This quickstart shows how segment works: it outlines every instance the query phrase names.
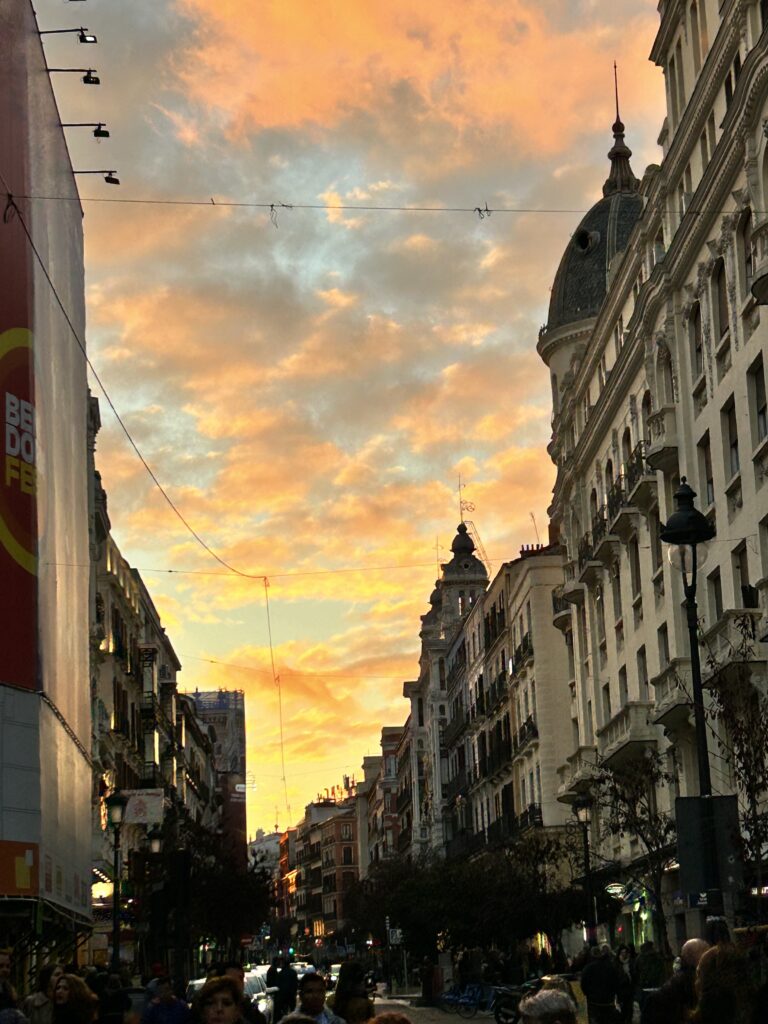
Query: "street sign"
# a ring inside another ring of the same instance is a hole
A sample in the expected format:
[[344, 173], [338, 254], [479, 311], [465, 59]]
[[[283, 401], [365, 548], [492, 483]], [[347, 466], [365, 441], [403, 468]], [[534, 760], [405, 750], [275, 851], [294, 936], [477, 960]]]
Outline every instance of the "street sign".
[[389, 941], [390, 945], [401, 945], [403, 940], [402, 929], [398, 928], [389, 928]]

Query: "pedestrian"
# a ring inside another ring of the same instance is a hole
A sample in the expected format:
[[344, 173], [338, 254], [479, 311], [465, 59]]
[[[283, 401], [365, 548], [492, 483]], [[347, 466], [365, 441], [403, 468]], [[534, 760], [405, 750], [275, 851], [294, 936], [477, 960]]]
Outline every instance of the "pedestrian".
[[616, 1003], [621, 981], [619, 971], [611, 956], [606, 956], [601, 949], [595, 946], [590, 950], [590, 960], [581, 972], [581, 988], [587, 1000], [588, 1017], [590, 1024], [617, 1024], [620, 1018]]
[[311, 1018], [317, 1024], [345, 1024], [345, 1021], [326, 1006], [326, 983], [324, 978], [320, 973], [308, 972], [299, 979], [297, 1010], [283, 1019], [294, 1023], [296, 1018], [301, 1017]]
[[109, 974], [104, 982], [99, 999], [99, 1024], [124, 1024], [126, 1014], [132, 1010], [131, 1000], [124, 989], [119, 974]]
[[642, 943], [640, 951], [636, 959], [634, 967], [635, 997], [642, 1012], [645, 1001], [650, 991], [661, 987], [665, 979], [665, 973], [664, 962], [661, 956], [655, 948], [652, 941], [648, 940]]
[[265, 980], [267, 987], [277, 987], [279, 974], [282, 964], [282, 957], [276, 956], [272, 959], [271, 964], [266, 973]]
[[145, 1006], [149, 1004], [157, 995], [157, 988], [161, 979], [167, 975], [166, 967], [160, 962], [154, 962], [151, 967], [151, 976], [145, 987], [146, 991], [145, 1000]]
[[53, 1024], [91, 1024], [95, 1021], [98, 1009], [98, 999], [79, 976], [65, 972], [58, 979], [54, 987], [53, 1000]]
[[698, 1024], [751, 1024], [753, 1019], [754, 993], [747, 961], [730, 942], [722, 942], [705, 951], [699, 961], [696, 976], [696, 1007], [690, 1019]]
[[519, 1010], [522, 1016], [522, 1024], [577, 1024], [576, 1007], [574, 1003], [566, 993], [555, 989], [546, 989], [522, 1000], [519, 1006]]
[[155, 997], [145, 1009], [142, 1018], [142, 1024], [188, 1024], [191, 1016], [189, 1008], [186, 1003], [175, 996], [172, 981], [169, 977], [159, 978]]
[[193, 1006], [194, 1015], [199, 1024], [238, 1024], [242, 1020], [240, 1005], [240, 992], [236, 982], [231, 977], [215, 977], [206, 981], [195, 999]]
[[297, 973], [288, 960], [285, 960], [278, 975], [277, 984], [279, 992], [276, 998], [275, 1015], [278, 1020], [283, 1016], [291, 1013], [295, 1010], [299, 979]]
[[630, 955], [629, 950], [626, 944], [620, 944], [616, 952], [616, 964], [619, 976], [619, 987], [617, 996], [622, 1024], [631, 1024], [634, 1011], [634, 986], [631, 972]]
[[702, 955], [710, 948], [705, 939], [694, 938], [686, 941], [681, 949], [680, 956], [680, 969], [658, 989], [647, 996], [641, 1014], [641, 1024], [675, 1024], [688, 1019], [696, 1004], [695, 984], [697, 967]]
[[341, 966], [336, 987], [332, 997], [332, 1008], [334, 1013], [349, 1024], [362, 1024], [374, 1017], [375, 1013], [373, 1003], [368, 995], [365, 971], [360, 962], [352, 961], [345, 963]]
[[0, 981], [5, 980], [10, 980], [12, 969], [13, 949], [9, 947], [0, 947]]
[[240, 1000], [241, 1018], [248, 1024], [267, 1024], [266, 1018], [255, 1003], [248, 997], [245, 991], [245, 974], [243, 966], [235, 961], [230, 961], [224, 965], [223, 976], [232, 978], [237, 984], [241, 992]]
[[17, 998], [16, 993], [9, 980], [3, 978], [0, 982], [0, 1024], [27, 1024], [27, 1019], [17, 1007]]
[[52, 1024], [53, 1018], [53, 995], [56, 983], [63, 973], [63, 967], [58, 963], [54, 962], [43, 965], [38, 973], [36, 990], [24, 1000], [20, 1006], [21, 1011], [31, 1024]]

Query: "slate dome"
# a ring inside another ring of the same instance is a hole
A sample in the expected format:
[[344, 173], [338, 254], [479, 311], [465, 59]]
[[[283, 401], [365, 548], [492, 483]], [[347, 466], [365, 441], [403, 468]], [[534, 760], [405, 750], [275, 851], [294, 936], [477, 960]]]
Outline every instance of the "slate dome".
[[614, 144], [608, 155], [611, 162], [610, 174], [603, 187], [603, 196], [584, 217], [569, 242], [556, 273], [551, 294], [547, 324], [547, 331], [596, 316], [606, 295], [608, 271], [612, 259], [625, 249], [631, 232], [643, 209], [643, 200], [639, 192], [640, 183], [632, 172], [629, 161], [632, 154], [624, 142], [624, 125], [618, 118], [613, 126]]

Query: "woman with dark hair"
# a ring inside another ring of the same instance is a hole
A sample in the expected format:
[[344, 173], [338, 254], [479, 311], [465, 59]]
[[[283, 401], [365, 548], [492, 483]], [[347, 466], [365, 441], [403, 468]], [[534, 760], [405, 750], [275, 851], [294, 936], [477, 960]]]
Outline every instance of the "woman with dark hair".
[[697, 1000], [696, 1009], [690, 1019], [698, 1024], [749, 1024], [752, 1020], [754, 993], [747, 961], [730, 942], [724, 942], [705, 951], [698, 962], [695, 985]]
[[52, 1024], [53, 1016], [53, 994], [56, 983], [64, 972], [62, 966], [58, 963], [48, 963], [41, 967], [38, 973], [36, 990], [23, 1001], [20, 1008], [31, 1024]]
[[361, 963], [353, 961], [341, 964], [336, 988], [327, 1002], [331, 1005], [335, 1015], [341, 1018], [349, 1024], [363, 1024], [374, 1017], [375, 1013], [373, 1002], [369, 997], [365, 971]]
[[193, 1012], [196, 1020], [201, 1024], [237, 1024], [242, 1020], [241, 1005], [242, 993], [235, 979], [226, 976], [211, 978], [204, 984], [195, 998], [193, 1005]]
[[63, 973], [55, 984], [53, 995], [53, 1024], [93, 1024], [98, 1010], [98, 998], [78, 975]]

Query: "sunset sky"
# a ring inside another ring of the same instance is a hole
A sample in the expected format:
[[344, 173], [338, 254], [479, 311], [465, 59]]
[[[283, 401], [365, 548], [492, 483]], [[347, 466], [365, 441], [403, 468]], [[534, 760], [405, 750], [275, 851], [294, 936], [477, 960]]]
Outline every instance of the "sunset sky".
[[[282, 682], [288, 810], [281, 780], [277, 695], [271, 672], [263, 583], [224, 573], [175, 518], [128, 447], [103, 401], [97, 460], [108, 493], [113, 532], [126, 558], [143, 573], [183, 666], [181, 688], [243, 688], [248, 718], [249, 830], [295, 824], [307, 802], [377, 752], [381, 726], [402, 724], [407, 712], [401, 684], [417, 674], [418, 630], [436, 574], [436, 537], [445, 561], [458, 520], [457, 477], [463, 475], [477, 528], [495, 568], [535, 539], [532, 512], [543, 540], [553, 473], [545, 448], [551, 426], [548, 375], [534, 351], [557, 262], [581, 215], [601, 194], [614, 116], [612, 61], [619, 62], [622, 114], [637, 176], [661, 155], [656, 143], [663, 116], [663, 76], [647, 59], [658, 23], [655, 0], [273, 0], [89, 0], [85, 3], [36, 0], [41, 29], [85, 25], [99, 37], [98, 46], [81, 46], [74, 36], [46, 37], [50, 65], [97, 68], [102, 86], [84, 87], [77, 76], [54, 76], [63, 121], [105, 121], [113, 137], [98, 144], [87, 129], [66, 129], [75, 169], [117, 169], [119, 189], [92, 177], [79, 179], [83, 198], [200, 200], [203, 206], [84, 203], [89, 346], [92, 359], [148, 461], [191, 524], [226, 561], [244, 572], [268, 575], [275, 657]], [[496, 213], [338, 211], [329, 205], [484, 207]], [[321, 209], [266, 209], [219, 207], [210, 201], [321, 205]], [[503, 213], [499, 207], [571, 212]]]

